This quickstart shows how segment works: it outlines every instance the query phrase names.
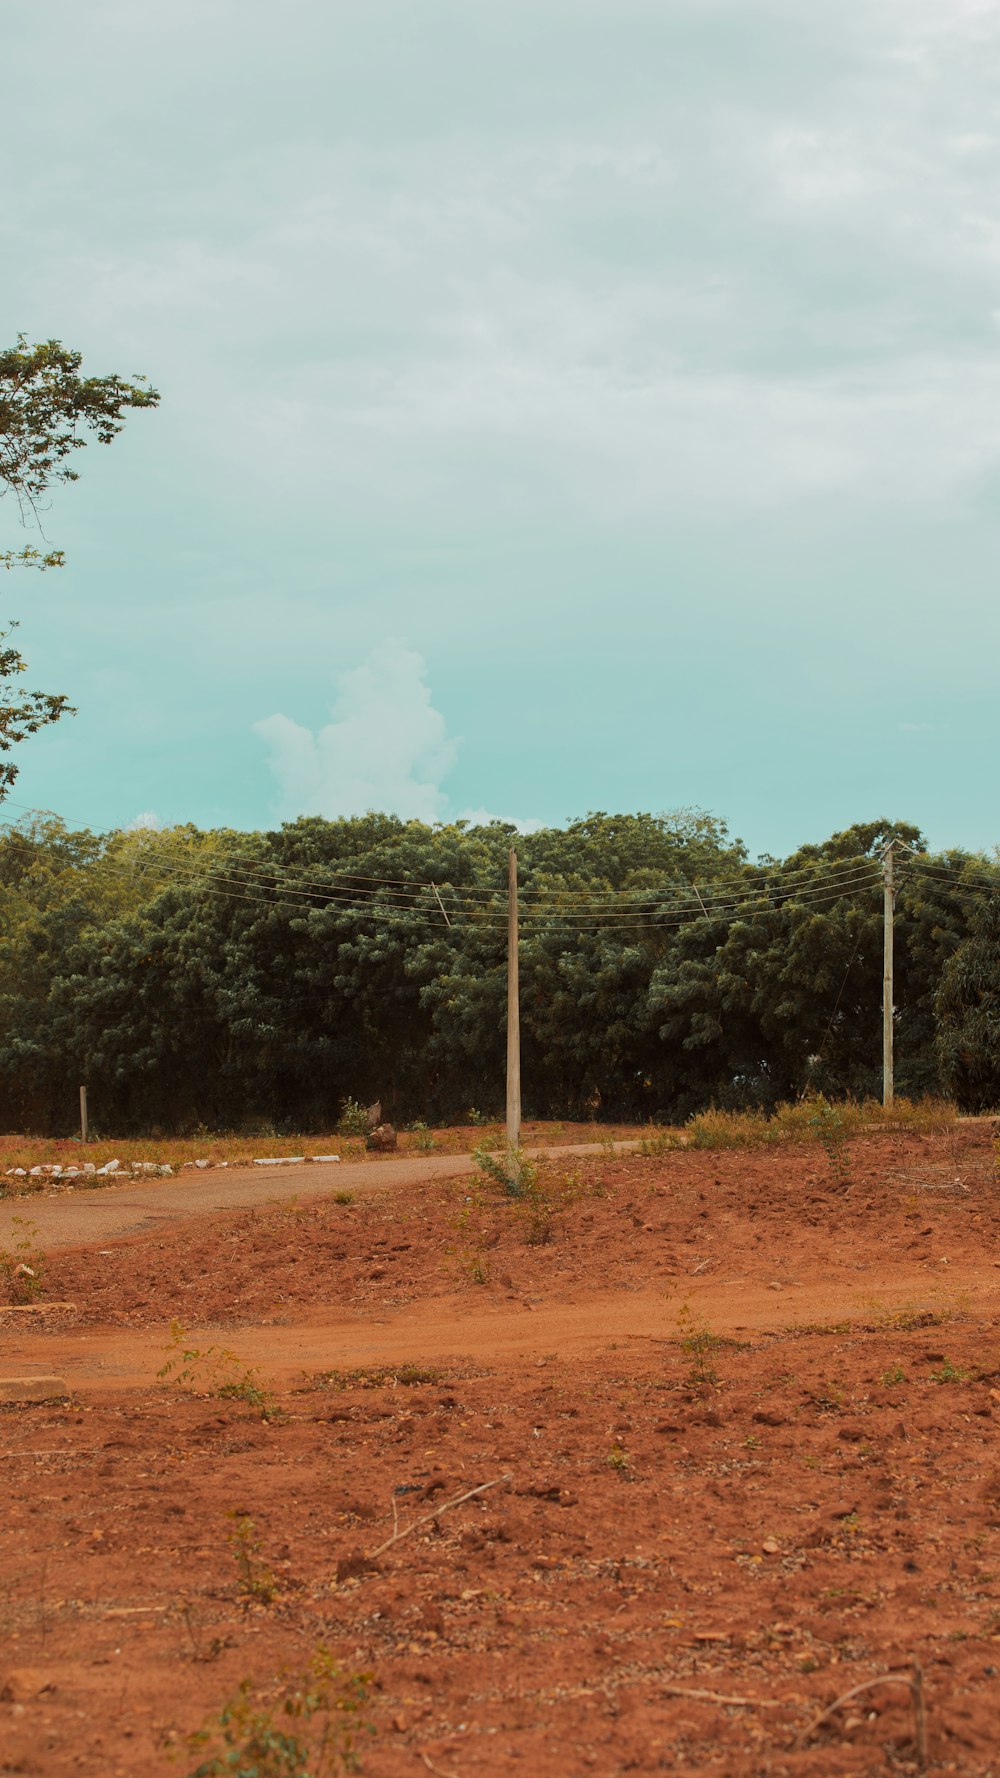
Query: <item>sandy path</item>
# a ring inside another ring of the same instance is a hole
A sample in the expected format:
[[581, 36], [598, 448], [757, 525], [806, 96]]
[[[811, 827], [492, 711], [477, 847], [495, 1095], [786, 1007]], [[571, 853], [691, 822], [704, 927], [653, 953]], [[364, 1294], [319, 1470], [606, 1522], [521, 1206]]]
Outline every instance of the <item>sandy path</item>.
[[[225, 1345], [272, 1382], [286, 1382], [302, 1373], [326, 1369], [456, 1361], [484, 1367], [549, 1358], [581, 1359], [627, 1352], [631, 1370], [645, 1352], [654, 1366], [660, 1344], [678, 1340], [678, 1299], [662, 1290], [576, 1292], [572, 1300], [528, 1302], [511, 1298], [484, 1309], [451, 1296], [421, 1300], [389, 1314], [346, 1313], [333, 1306], [270, 1324], [191, 1329], [193, 1346]], [[995, 1266], [955, 1267], [944, 1282], [923, 1267], [871, 1269], [855, 1281], [816, 1278], [780, 1288], [751, 1279], [692, 1280], [682, 1292], [694, 1325], [704, 1325], [717, 1334], [756, 1337], [849, 1322], [870, 1325], [888, 1320], [895, 1308], [989, 1314], [1000, 1313], [1000, 1283]], [[0, 1315], [4, 1372], [10, 1374], [55, 1373], [77, 1388], [147, 1386], [164, 1360], [168, 1329], [125, 1329], [46, 1333], [40, 1317], [8, 1313]]]
[[[18, 1218], [31, 1222], [43, 1249], [79, 1246], [139, 1233], [188, 1217], [261, 1205], [284, 1199], [318, 1197], [339, 1189], [362, 1194], [390, 1186], [406, 1187], [426, 1181], [463, 1176], [476, 1166], [472, 1154], [370, 1159], [361, 1162], [236, 1168], [189, 1171], [171, 1179], [131, 1180], [99, 1188], [48, 1192], [0, 1200], [0, 1245], [12, 1240]], [[606, 1145], [591, 1143], [538, 1148], [527, 1152], [541, 1156], [591, 1155], [603, 1153]], [[615, 1143], [615, 1151], [625, 1153], [639, 1146], [634, 1140]]]

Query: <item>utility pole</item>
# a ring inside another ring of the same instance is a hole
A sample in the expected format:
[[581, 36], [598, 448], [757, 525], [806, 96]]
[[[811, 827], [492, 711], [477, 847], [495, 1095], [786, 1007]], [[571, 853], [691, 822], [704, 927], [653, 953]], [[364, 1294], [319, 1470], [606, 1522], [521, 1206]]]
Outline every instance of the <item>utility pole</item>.
[[891, 841], [883, 854], [884, 910], [883, 1019], [883, 1105], [887, 1108], [893, 1104], [894, 1092], [893, 1020], [893, 984], [894, 895], [893, 848], [895, 841]]
[[84, 1084], [79, 1089], [81, 1139], [85, 1145], [89, 1139], [89, 1126], [87, 1096], [87, 1088]]
[[508, 863], [508, 935], [506, 1123], [509, 1171], [512, 1183], [517, 1184], [517, 1152], [520, 1146], [521, 1112], [519, 997], [519, 941], [517, 855], [511, 848]]

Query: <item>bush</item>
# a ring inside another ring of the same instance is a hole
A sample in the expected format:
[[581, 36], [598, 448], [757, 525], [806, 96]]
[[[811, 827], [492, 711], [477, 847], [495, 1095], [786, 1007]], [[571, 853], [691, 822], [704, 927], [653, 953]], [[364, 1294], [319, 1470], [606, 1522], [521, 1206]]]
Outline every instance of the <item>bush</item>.
[[339, 1132], [348, 1137], [366, 1137], [370, 1127], [367, 1109], [351, 1098], [347, 1098], [342, 1103], [338, 1127]]

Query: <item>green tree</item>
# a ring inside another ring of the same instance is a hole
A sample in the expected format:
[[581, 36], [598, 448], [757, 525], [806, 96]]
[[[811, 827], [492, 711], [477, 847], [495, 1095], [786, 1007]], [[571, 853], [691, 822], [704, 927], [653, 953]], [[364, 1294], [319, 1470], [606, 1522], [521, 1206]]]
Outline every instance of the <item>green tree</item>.
[[[330, 1128], [344, 1098], [381, 1099], [394, 1122], [501, 1110], [505, 1043], [506, 873], [512, 830], [503, 824], [431, 826], [373, 813], [353, 820], [300, 819], [276, 832], [73, 833], [51, 820], [0, 832], [0, 1118], [7, 1126], [59, 1131], [73, 1124], [76, 1082], [87, 1080], [102, 1128], [117, 1131], [214, 1127]], [[717, 824], [691, 827], [672, 817], [597, 817], [516, 840], [522, 865], [521, 990], [525, 1114], [681, 1119], [708, 1104], [769, 1106], [814, 1087], [834, 1096], [879, 1091], [882, 940], [881, 849], [897, 837], [897, 1079], [903, 1092], [952, 1089], [968, 1104], [991, 1104], [1000, 1092], [1000, 930], [983, 895], [1000, 868], [966, 853], [928, 854], [915, 828], [885, 822], [862, 824], [782, 860], [750, 865]]]
[[968, 933], [944, 967], [935, 1004], [938, 1023], [937, 1048], [942, 1080], [965, 1112], [989, 1111], [1000, 1104], [1000, 891], [976, 902]]
[[650, 983], [651, 1000], [661, 1014], [661, 1035], [673, 1059], [675, 1115], [685, 1115], [712, 1100], [723, 1106], [757, 1105], [769, 1108], [812, 1087], [833, 1095], [874, 1093], [879, 1086], [882, 937], [880, 855], [887, 841], [897, 836], [913, 846], [921, 842], [916, 828], [880, 821], [858, 825], [745, 875], [744, 900], [737, 913], [713, 910], [683, 930]]
[[[81, 374], [82, 355], [55, 339], [32, 345], [20, 334], [15, 345], [0, 352], [0, 496], [13, 495], [23, 525], [33, 520], [41, 532], [40, 513], [53, 485], [78, 480], [73, 454], [87, 444], [89, 434], [99, 443], [110, 444], [123, 427], [126, 409], [156, 406], [160, 395], [141, 375], [129, 381], [114, 374], [88, 378]], [[24, 693], [19, 682], [28, 665], [10, 639], [14, 624], [0, 631], [0, 753], [5, 755], [29, 735], [54, 722], [71, 709], [65, 696], [40, 692]], [[30, 544], [19, 550], [0, 550], [0, 566], [8, 570], [16, 566], [48, 569], [63, 565], [63, 552], [47, 547], [43, 551]], [[0, 762], [0, 800], [15, 780], [18, 768], [8, 758]]]

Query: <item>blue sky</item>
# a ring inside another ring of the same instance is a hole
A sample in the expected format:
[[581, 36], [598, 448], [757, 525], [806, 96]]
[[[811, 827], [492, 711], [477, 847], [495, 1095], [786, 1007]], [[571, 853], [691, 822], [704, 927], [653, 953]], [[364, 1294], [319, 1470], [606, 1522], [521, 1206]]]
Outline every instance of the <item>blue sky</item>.
[[[80, 714], [23, 747], [17, 798], [99, 827], [155, 818], [253, 827], [306, 811], [340, 815], [374, 806], [435, 820], [476, 813], [555, 823], [591, 810], [710, 808], [756, 851], [778, 852], [880, 813], [918, 821], [935, 845], [992, 846], [1000, 837], [995, 795], [1000, 499], [1000, 0], [587, 0], [120, 0], [7, 0], [5, 130], [15, 161], [0, 201], [0, 335], [63, 338], [93, 372], [145, 370], [162, 390], [161, 410], [134, 416], [116, 446], [80, 456], [81, 482], [54, 496], [45, 531], [70, 557], [63, 573], [4, 582], [34, 685], [69, 693]], [[0, 545], [21, 542], [11, 501], [0, 506]]]

